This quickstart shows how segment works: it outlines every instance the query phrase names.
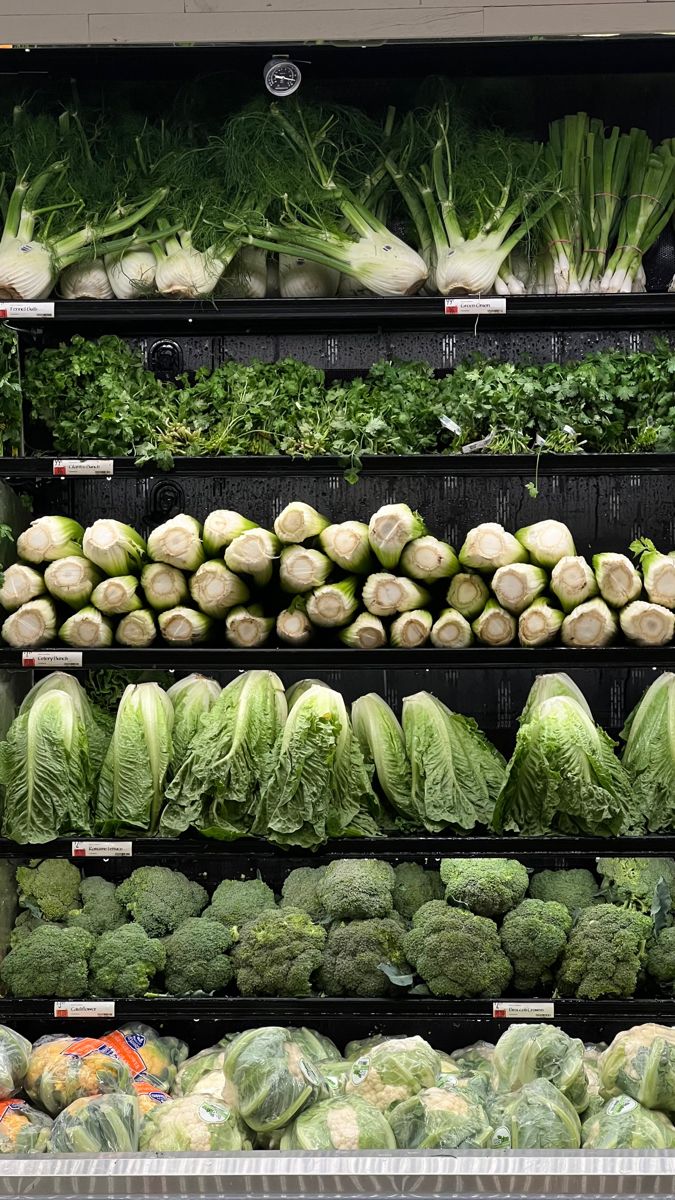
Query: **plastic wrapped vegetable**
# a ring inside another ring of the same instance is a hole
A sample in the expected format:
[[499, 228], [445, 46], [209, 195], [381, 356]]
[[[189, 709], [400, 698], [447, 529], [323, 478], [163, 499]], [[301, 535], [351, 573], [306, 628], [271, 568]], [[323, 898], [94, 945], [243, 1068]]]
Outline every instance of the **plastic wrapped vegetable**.
[[422, 1091], [392, 1108], [387, 1115], [399, 1148], [426, 1148], [441, 1149], [480, 1148], [490, 1145], [492, 1129], [485, 1111], [480, 1103], [459, 1092], [433, 1087]]
[[28, 1068], [32, 1045], [26, 1038], [7, 1026], [0, 1025], [0, 1101], [11, 1097], [20, 1089]]
[[348, 1080], [351, 1073], [352, 1062], [342, 1059], [326, 1060], [321, 1062], [321, 1073], [328, 1091], [332, 1096], [345, 1094]]
[[52, 1121], [49, 1116], [31, 1107], [24, 1099], [7, 1099], [0, 1101], [0, 1154], [19, 1155], [42, 1153], [47, 1149]]
[[441, 1070], [440, 1056], [423, 1038], [415, 1036], [388, 1040], [373, 1048], [354, 1062], [346, 1090], [348, 1094], [356, 1093], [385, 1113], [395, 1104], [408, 1098], [427, 1088], [433, 1088]]
[[197, 1092], [209, 1091], [209, 1094], [217, 1094], [217, 1090], [213, 1091], [202, 1086], [204, 1080], [219, 1073], [224, 1080], [223, 1070], [227, 1049], [225, 1045], [218, 1045], [213, 1047], [205, 1049], [187, 1060], [181, 1065], [172, 1088], [172, 1094], [176, 1097], [185, 1096]]
[[313, 1062], [320, 1063], [326, 1060], [337, 1060], [341, 1057], [337, 1046], [331, 1039], [317, 1031], [306, 1027], [290, 1028], [294, 1041], [304, 1049], [307, 1055]]
[[295, 1040], [290, 1029], [272, 1026], [247, 1031], [239, 1035], [229, 1046], [224, 1066], [224, 1074], [237, 1090], [237, 1107], [247, 1125], [258, 1132], [268, 1132], [286, 1126], [294, 1116], [309, 1104], [324, 1097], [326, 1087], [320, 1072], [320, 1066], [312, 1062], [303, 1045]]
[[105, 1035], [102, 1040], [122, 1061], [126, 1062], [134, 1078], [145, 1075], [170, 1090], [175, 1079], [178, 1069], [188, 1056], [188, 1048], [185, 1042], [175, 1037], [160, 1035], [154, 1028], [139, 1022], [133, 1022], [121, 1026], [116, 1030]]
[[584, 1149], [672, 1149], [675, 1145], [675, 1128], [664, 1113], [647, 1109], [633, 1098], [623, 1093], [612, 1098], [597, 1112], [584, 1122], [582, 1129], [582, 1145]]
[[145, 1079], [134, 1080], [133, 1089], [138, 1101], [140, 1117], [142, 1120], [158, 1106], [171, 1100], [169, 1093], [160, 1088], [157, 1084]]
[[92, 1038], [45, 1037], [34, 1044], [23, 1086], [28, 1097], [52, 1115], [59, 1113], [79, 1098], [113, 1092], [132, 1093], [132, 1078], [125, 1063], [111, 1056], [108, 1049], [101, 1040]]
[[495, 1098], [489, 1110], [494, 1130], [492, 1143], [495, 1147], [514, 1149], [578, 1149], [581, 1141], [581, 1123], [577, 1111], [563, 1093], [547, 1079], [540, 1078], [526, 1084], [516, 1092]]
[[247, 1150], [252, 1148], [250, 1135], [235, 1110], [218, 1097], [196, 1094], [174, 1099], [165, 1104], [157, 1106], [146, 1118], [141, 1131], [140, 1149], [155, 1151], [188, 1151]]
[[512, 1092], [537, 1079], [547, 1079], [562, 1091], [578, 1112], [583, 1112], [588, 1102], [588, 1089], [583, 1057], [584, 1047], [580, 1039], [572, 1038], [555, 1026], [543, 1024], [513, 1024], [502, 1036], [495, 1047], [494, 1064], [500, 1091]]
[[396, 1148], [396, 1142], [390, 1125], [380, 1110], [360, 1097], [355, 1096], [340, 1096], [322, 1101], [304, 1110], [284, 1133], [280, 1142], [280, 1150], [379, 1150]]
[[601, 1056], [599, 1065], [602, 1094], [607, 1097], [624, 1093], [648, 1108], [675, 1111], [675, 1029], [651, 1023], [646, 1023], [620, 1032]]
[[488, 1075], [492, 1075], [495, 1050], [495, 1044], [480, 1040], [475, 1043], [452, 1052], [450, 1058], [463, 1074], [482, 1073]]
[[140, 1115], [138, 1098], [132, 1094], [114, 1093], [106, 1095], [83, 1096], [75, 1100], [56, 1117], [51, 1130], [50, 1149], [56, 1153], [74, 1153], [82, 1155], [93, 1155], [101, 1153], [119, 1153], [134, 1152], [138, 1150]]

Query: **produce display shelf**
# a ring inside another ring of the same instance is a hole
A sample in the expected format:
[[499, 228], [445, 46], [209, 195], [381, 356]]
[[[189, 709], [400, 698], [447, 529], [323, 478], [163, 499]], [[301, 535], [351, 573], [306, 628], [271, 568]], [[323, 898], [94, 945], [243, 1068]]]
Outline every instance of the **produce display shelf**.
[[531, 296], [507, 298], [505, 312], [481, 314], [463, 311], [446, 315], [444, 297], [369, 298], [290, 300], [271, 299], [251, 300], [173, 301], [169, 300], [55, 301], [53, 318], [28, 313], [22, 317], [13, 312], [11, 322], [27, 329], [54, 322], [77, 332], [94, 328], [138, 330], [154, 327], [230, 328], [251, 331], [325, 330], [330, 333], [356, 329], [441, 328], [449, 333], [453, 328], [474, 326], [478, 318], [482, 327], [501, 330], [531, 329], [557, 332], [563, 329], [629, 327], [672, 329], [675, 314], [675, 294], [653, 293], [634, 295]]
[[387, 1200], [412, 1193], [423, 1200], [456, 1196], [486, 1200], [507, 1195], [519, 1197], [640, 1196], [672, 1196], [675, 1151], [496, 1151], [471, 1149], [447, 1151], [288, 1152], [268, 1151], [218, 1153], [116, 1154], [93, 1158], [76, 1155], [38, 1156], [6, 1159], [0, 1177], [0, 1196], [14, 1197], [28, 1195], [36, 1200], [87, 1199], [128, 1200], [150, 1196], [212, 1200], [267, 1200], [271, 1197], [314, 1199], [318, 1196], [348, 1200]]
[[[399, 475], [509, 477], [524, 475], [575, 477], [659, 475], [675, 473], [675, 454], [662, 453], [644, 454], [492, 455], [454, 453], [450, 454], [364, 456], [359, 467], [359, 477]], [[277, 455], [201, 457], [176, 458], [170, 470], [151, 463], [138, 466], [134, 459], [126, 457], [106, 459], [66, 459], [76, 466], [63, 469], [60, 465], [64, 459], [51, 455], [27, 457], [0, 457], [0, 477], [7, 480], [67, 477], [69, 483], [80, 478], [90, 479], [100, 468], [77, 467], [81, 463], [112, 464], [111, 476], [138, 477], [175, 476], [228, 479], [234, 476], [268, 477], [281, 478], [297, 476], [342, 476], [348, 464], [344, 459], [332, 456], [294, 458]]]
[[[262, 862], [279, 862], [290, 871], [299, 859], [314, 866], [333, 858], [370, 857], [394, 861], [407, 860], [431, 862], [449, 856], [476, 857], [514, 857], [528, 865], [545, 861], [548, 866], [568, 862], [587, 863], [602, 855], [652, 857], [675, 856], [675, 833], [633, 837], [583, 837], [544, 835], [537, 837], [506, 835], [468, 834], [460, 836], [422, 832], [417, 834], [333, 839], [317, 850], [298, 847], [280, 847], [261, 838], [247, 837], [227, 842], [193, 835], [177, 838], [130, 835], [103, 839], [110, 858], [125, 857], [131, 841], [130, 871], [137, 861], [149, 861], [198, 864], [216, 858], [223, 871], [241, 869], [248, 857], [253, 867]], [[73, 851], [74, 842], [93, 843], [97, 856], [89, 858], [93, 872], [102, 856], [96, 837], [62, 837], [44, 844], [22, 845], [0, 837], [0, 859], [35, 859], [73, 857], [81, 862], [87, 851]]]
[[173, 647], [165, 646], [143, 648], [109, 647], [81, 651], [81, 662], [74, 659], [80, 652], [64, 645], [32, 651], [0, 646], [0, 669], [31, 667], [37, 669], [118, 668], [143, 670], [208, 671], [246, 670], [252, 668], [307, 671], [335, 671], [351, 669], [389, 669], [398, 671], [402, 668], [430, 670], [504, 668], [521, 668], [531, 670], [568, 670], [582, 667], [675, 669], [675, 644], [664, 647], [644, 647], [620, 645], [593, 649], [500, 647], [483, 647], [458, 650], [445, 650], [431, 646], [420, 649], [385, 648], [374, 650], [357, 650], [335, 646], [314, 646], [302, 648], [266, 646], [256, 649], [227, 648], [220, 646]]
[[[517, 1019], [513, 1016], [494, 1016], [494, 1006], [553, 1004], [554, 1012], [548, 1019], [557, 1023], [565, 1021], [622, 1021], [627, 1025], [640, 1021], [675, 1022], [675, 998], [659, 999], [648, 997], [612, 1000], [551, 999], [550, 996], [537, 997], [513, 995], [506, 999], [455, 999], [405, 995], [400, 998], [334, 998], [316, 996], [299, 998], [256, 997], [252, 998], [233, 995], [178, 997], [167, 995], [115, 1001], [114, 1021], [141, 1021], [149, 1024], [172, 1019], [184, 1022], [201, 1020], [226, 1021], [234, 1028], [273, 1025], [337, 1028], [340, 1022], [356, 1022], [392, 1032], [402, 1031], [415, 1025], [444, 1026], [451, 1021], [496, 1021], [496, 1037], [503, 1031], [500, 1022]], [[0, 1002], [0, 1022], [11, 1025], [17, 1021], [59, 1020], [67, 1030], [76, 1018], [80, 1024], [95, 1021], [111, 1022], [110, 1015], [80, 1016], [74, 1008], [72, 1016], [55, 1017], [55, 1008], [67, 1002], [44, 998], [2, 998]], [[536, 1019], [544, 1019], [534, 1011], [526, 1015]]]

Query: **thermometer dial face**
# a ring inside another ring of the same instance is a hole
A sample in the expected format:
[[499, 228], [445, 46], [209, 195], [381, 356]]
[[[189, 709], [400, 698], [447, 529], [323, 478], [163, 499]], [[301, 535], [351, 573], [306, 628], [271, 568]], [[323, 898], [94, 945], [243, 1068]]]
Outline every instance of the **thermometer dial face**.
[[301, 82], [301, 74], [299, 69], [293, 62], [282, 60], [267, 63], [264, 74], [265, 84], [269, 92], [276, 96], [283, 97], [291, 96], [299, 87]]

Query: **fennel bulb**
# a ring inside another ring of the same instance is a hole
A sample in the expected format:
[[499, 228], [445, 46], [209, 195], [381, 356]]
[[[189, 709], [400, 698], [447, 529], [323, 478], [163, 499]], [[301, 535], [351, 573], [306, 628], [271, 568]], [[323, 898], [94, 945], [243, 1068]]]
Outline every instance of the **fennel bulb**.
[[157, 290], [160, 294], [178, 299], [200, 299], [211, 295], [219, 281], [227, 264], [217, 256], [213, 247], [206, 251], [199, 251], [193, 247], [191, 232], [183, 231], [168, 238], [162, 243], [156, 243], [156, 254], [157, 262], [155, 280]]
[[105, 255], [104, 262], [111, 289], [115, 297], [122, 300], [132, 300], [156, 290], [155, 282], [157, 258], [148, 244], [132, 244], [120, 253]]
[[16, 300], [45, 300], [53, 290], [56, 279], [56, 272], [51, 254], [46, 246], [38, 242], [3, 235], [0, 245], [0, 299]]
[[241, 248], [235, 255], [220, 282], [217, 293], [225, 298], [264, 299], [267, 293], [268, 271], [266, 252], [254, 246], [247, 245]]
[[313, 262], [304, 257], [283, 254], [279, 254], [279, 283], [281, 297], [293, 299], [332, 297], [336, 295], [340, 279], [339, 271]]
[[78, 262], [64, 268], [59, 277], [58, 284], [58, 291], [62, 298], [68, 300], [88, 299], [101, 300], [106, 300], [115, 298], [103, 260], [99, 257], [89, 260]]

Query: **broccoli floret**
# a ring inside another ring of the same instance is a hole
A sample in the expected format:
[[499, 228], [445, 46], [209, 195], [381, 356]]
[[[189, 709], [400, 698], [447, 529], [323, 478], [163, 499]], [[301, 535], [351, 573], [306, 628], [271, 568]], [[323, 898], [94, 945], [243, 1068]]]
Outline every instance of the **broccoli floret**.
[[604, 899], [614, 904], [627, 906], [650, 914], [658, 885], [662, 880], [665, 885], [667, 894], [672, 897], [675, 893], [675, 860], [667, 858], [598, 858], [598, 871], [602, 880], [601, 888]]
[[95, 996], [139, 997], [145, 995], [155, 974], [163, 970], [166, 958], [165, 946], [158, 939], [150, 938], [141, 925], [132, 923], [102, 934], [95, 946], [90, 963], [90, 992]]
[[505, 916], [501, 930], [502, 946], [514, 967], [514, 985], [518, 991], [532, 991], [538, 984], [552, 981], [552, 976], [550, 968], [554, 965], [565, 947], [568, 935], [572, 927], [572, 918], [566, 907], [555, 902], [545, 902], [535, 899], [526, 899]]
[[35, 915], [51, 922], [64, 920], [71, 911], [79, 909], [80, 870], [66, 859], [48, 859], [42, 861], [34, 860], [27, 866], [18, 866], [16, 873], [20, 904]]
[[444, 891], [439, 872], [435, 870], [425, 870], [420, 864], [412, 862], [404, 862], [394, 868], [395, 882], [393, 892], [393, 901], [395, 910], [408, 921], [424, 903], [444, 898]]
[[134, 920], [141, 924], [150, 937], [160, 937], [170, 934], [186, 920], [200, 914], [208, 902], [207, 892], [200, 884], [191, 881], [181, 872], [163, 866], [143, 866], [135, 870], [117, 889], [117, 898], [126, 908]]
[[91, 934], [84, 930], [64, 928], [56, 925], [42, 925], [31, 933], [15, 948], [11, 950], [0, 965], [0, 979], [7, 990], [15, 997], [33, 997], [80, 998], [88, 994], [89, 962], [95, 942]]
[[260, 879], [244, 880], [225, 879], [219, 884], [212, 897], [211, 903], [202, 914], [207, 919], [220, 921], [225, 926], [237, 928], [262, 912], [276, 907], [276, 901], [272, 889]]
[[321, 965], [327, 930], [312, 922], [308, 915], [299, 909], [277, 908], [263, 912], [241, 928], [239, 941], [233, 949], [237, 985], [241, 995], [296, 996], [309, 996], [312, 990], [312, 977]]
[[652, 943], [649, 950], [647, 962], [648, 973], [665, 989], [672, 991], [675, 983], [675, 927], [669, 927], [661, 930]]
[[83, 879], [80, 885], [80, 897], [82, 906], [79, 912], [73, 913], [68, 917], [67, 924], [71, 927], [84, 928], [96, 936], [118, 928], [127, 923], [129, 918], [125, 908], [118, 898], [115, 883], [98, 876], [90, 876]]
[[600, 902], [597, 882], [591, 871], [581, 868], [555, 870], [544, 870], [533, 875], [530, 881], [529, 892], [531, 897], [538, 900], [563, 904], [573, 916], [578, 912]]
[[441, 878], [446, 886], [446, 899], [449, 903], [463, 907], [480, 916], [493, 917], [506, 913], [517, 906], [526, 895], [529, 879], [527, 869], [516, 860], [484, 858], [480, 859], [443, 859], [440, 865]]
[[326, 872], [326, 866], [317, 868], [303, 867], [291, 871], [285, 880], [282, 889], [281, 907], [296, 907], [303, 910], [315, 921], [321, 923], [327, 919], [327, 914], [317, 895], [317, 891], [319, 884]]
[[510, 981], [512, 974], [511, 964], [502, 949], [497, 925], [491, 920], [460, 909], [453, 909], [442, 901], [432, 901], [421, 907], [413, 917], [412, 930], [405, 936], [404, 949], [407, 957], [434, 995], [454, 997], [500, 996]]
[[652, 927], [651, 919], [646, 915], [610, 904], [601, 904], [582, 911], [570, 935], [557, 975], [557, 993], [562, 996], [573, 996], [593, 1000], [605, 997], [633, 997], [647, 955], [647, 943]]
[[231, 930], [219, 922], [201, 917], [188, 919], [164, 943], [166, 951], [165, 982], [167, 991], [176, 996], [189, 995], [198, 992], [212, 993], [221, 992], [227, 987], [234, 975], [234, 966], [229, 954], [235, 940]]
[[51, 925], [52, 923], [46, 922], [40, 918], [35, 916], [28, 910], [19, 911], [16, 918], [12, 932], [10, 936], [10, 948], [14, 949], [19, 945], [36, 929]]
[[371, 859], [346, 859], [331, 861], [317, 887], [317, 897], [332, 920], [364, 919], [389, 916], [393, 910], [393, 891], [395, 880], [394, 868], [387, 862]]
[[319, 981], [322, 990], [329, 996], [385, 997], [400, 992], [400, 987], [393, 983], [382, 969], [383, 964], [391, 967], [400, 975], [410, 975], [411, 968], [406, 959], [403, 947], [406, 929], [400, 918], [396, 917], [361, 920], [333, 926], [328, 934]]

